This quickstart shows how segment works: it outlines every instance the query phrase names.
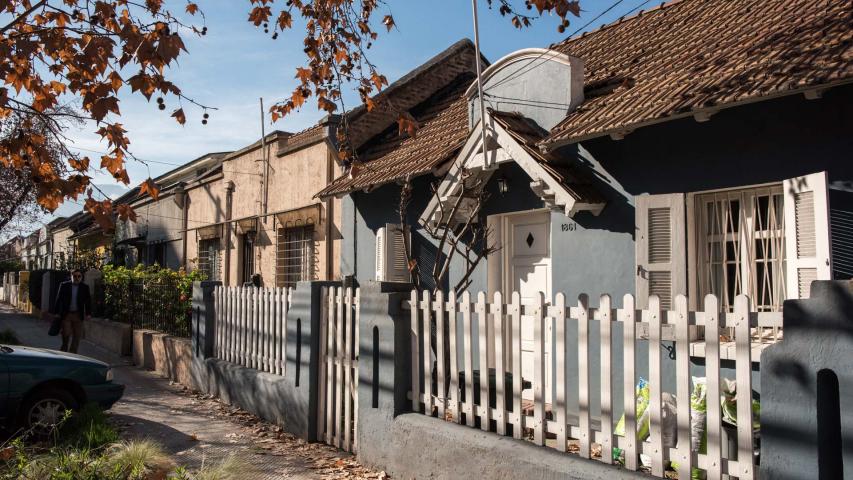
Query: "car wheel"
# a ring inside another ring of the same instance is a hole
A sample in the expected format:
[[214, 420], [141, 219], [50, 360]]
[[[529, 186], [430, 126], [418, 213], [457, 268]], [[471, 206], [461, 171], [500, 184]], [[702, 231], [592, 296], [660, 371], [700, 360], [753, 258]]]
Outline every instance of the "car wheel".
[[21, 410], [20, 424], [23, 428], [30, 431], [37, 436], [48, 436], [65, 416], [65, 410], [77, 410], [77, 403], [74, 397], [67, 391], [55, 388], [47, 388], [35, 392], [27, 401]]

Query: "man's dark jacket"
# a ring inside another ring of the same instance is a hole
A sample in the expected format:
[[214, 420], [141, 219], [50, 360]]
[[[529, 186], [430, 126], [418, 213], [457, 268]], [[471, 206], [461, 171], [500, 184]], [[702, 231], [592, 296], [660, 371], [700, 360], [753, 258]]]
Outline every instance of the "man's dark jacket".
[[[72, 296], [72, 281], [66, 281], [61, 283], [58, 291], [54, 308], [57, 315], [62, 321], [70, 311], [71, 300]], [[78, 286], [77, 301], [77, 311], [81, 316], [82, 319], [91, 314], [92, 305], [90, 292], [87, 284], [81, 282]]]

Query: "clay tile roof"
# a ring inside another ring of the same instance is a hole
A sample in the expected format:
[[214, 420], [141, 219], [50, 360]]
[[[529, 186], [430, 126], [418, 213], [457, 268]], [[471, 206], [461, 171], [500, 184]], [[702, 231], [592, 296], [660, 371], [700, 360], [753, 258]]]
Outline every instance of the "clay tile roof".
[[555, 50], [580, 58], [585, 62], [586, 101], [552, 130], [543, 143], [557, 146], [693, 114], [696, 109], [732, 106], [823, 86], [853, 81], [853, 4], [848, 0], [681, 0], [654, 9], [553, 46]]
[[359, 150], [359, 158], [363, 163], [355, 177], [341, 176], [316, 195], [325, 197], [378, 186], [408, 176], [417, 176], [428, 172], [447, 161], [464, 144], [468, 134], [467, 100], [462, 96], [475, 77], [467, 72], [457, 76], [451, 83], [409, 111], [421, 125], [415, 137], [400, 137], [396, 123], [372, 139]]

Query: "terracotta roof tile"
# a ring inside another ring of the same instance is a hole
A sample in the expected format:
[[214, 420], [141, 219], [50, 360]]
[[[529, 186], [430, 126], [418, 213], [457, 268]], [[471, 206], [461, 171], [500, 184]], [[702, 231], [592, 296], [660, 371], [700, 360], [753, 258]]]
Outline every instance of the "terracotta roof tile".
[[363, 164], [355, 177], [341, 176], [316, 195], [319, 197], [337, 195], [360, 189], [370, 188], [403, 178], [408, 175], [415, 176], [426, 173], [448, 160], [464, 143], [468, 134], [467, 102], [463, 94], [474, 78], [472, 74], [467, 72], [458, 76], [447, 86], [437, 92], [410, 111], [419, 123], [420, 127], [415, 137], [400, 137], [396, 124], [372, 139], [359, 150], [359, 157]]
[[649, 11], [555, 45], [553, 49], [585, 60], [586, 91], [609, 82], [618, 85], [608, 93], [597, 92], [553, 129], [543, 144], [565, 144], [690, 114], [697, 109], [743, 103], [823, 85], [853, 81], [853, 3], [847, 0], [682, 0]]

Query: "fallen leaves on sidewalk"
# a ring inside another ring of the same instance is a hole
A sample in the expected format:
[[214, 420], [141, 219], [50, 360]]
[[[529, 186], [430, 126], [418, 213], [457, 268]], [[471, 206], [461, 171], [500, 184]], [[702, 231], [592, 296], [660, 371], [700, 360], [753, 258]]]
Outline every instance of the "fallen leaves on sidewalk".
[[193, 392], [184, 387], [178, 389], [178, 393], [189, 398], [196, 412], [211, 418], [224, 419], [242, 428], [226, 434], [224, 440], [230, 443], [246, 443], [242, 439], [251, 438], [251, 447], [256, 454], [269, 455], [294, 455], [304, 461], [305, 465], [323, 478], [332, 479], [344, 478], [358, 480], [383, 480], [391, 478], [385, 472], [372, 470], [359, 464], [354, 456], [323, 443], [309, 443], [284, 431], [282, 427], [265, 421], [240, 408], [224, 403], [210, 395]]

